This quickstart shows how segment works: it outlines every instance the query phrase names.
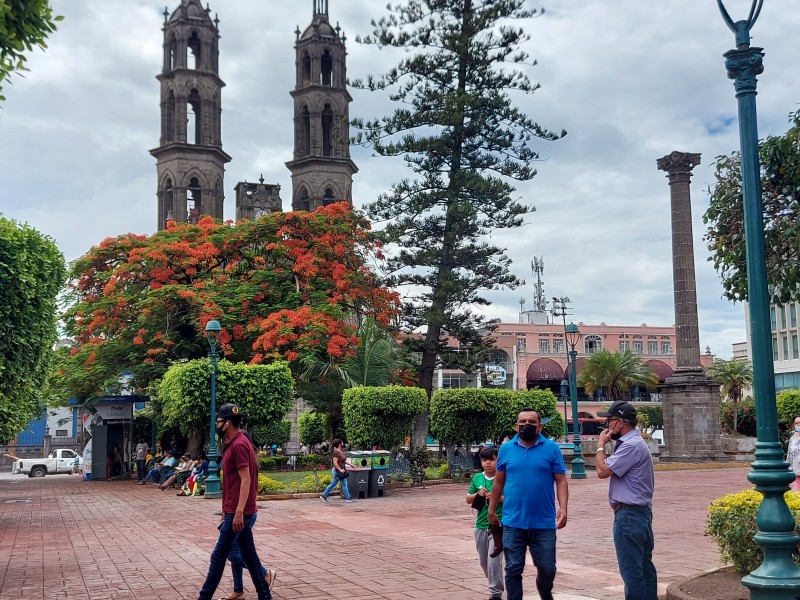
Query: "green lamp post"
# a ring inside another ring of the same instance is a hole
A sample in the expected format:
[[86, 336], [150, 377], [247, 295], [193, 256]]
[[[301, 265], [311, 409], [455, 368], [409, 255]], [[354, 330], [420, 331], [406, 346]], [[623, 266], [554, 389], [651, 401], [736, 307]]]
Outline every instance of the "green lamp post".
[[741, 581], [750, 589], [750, 599], [796, 599], [800, 594], [800, 570], [795, 564], [791, 554], [800, 540], [795, 532], [794, 519], [783, 497], [794, 477], [784, 459], [777, 426], [774, 372], [771, 348], [771, 336], [761, 193], [756, 104], [757, 76], [763, 72], [763, 49], [750, 46], [750, 31], [759, 15], [764, 0], [753, 0], [747, 20], [733, 22], [722, 1], [718, 0], [718, 5], [725, 23], [735, 34], [736, 48], [724, 54], [728, 77], [734, 80], [738, 109], [742, 167], [742, 180], [749, 319], [752, 342], [753, 390], [756, 401], [757, 439], [753, 468], [747, 477], [764, 496], [756, 518], [758, 530], [754, 538], [764, 553], [763, 563]]
[[569, 381], [572, 413], [573, 431], [574, 457], [571, 463], [572, 467], [571, 478], [576, 479], [586, 479], [585, 465], [582, 455], [581, 441], [579, 427], [576, 372], [576, 363], [577, 355], [576, 346], [580, 339], [581, 334], [577, 325], [571, 323], [565, 326], [565, 337], [570, 349], [569, 354]]
[[[560, 384], [560, 395], [564, 404], [564, 421], [565, 425], [564, 442], [567, 443], [569, 436], [569, 429], [567, 417], [567, 402], [569, 394], [569, 380], [563, 379]], [[569, 355], [568, 357], [568, 365], [569, 363]]]
[[209, 474], [206, 480], [206, 485], [205, 498], [220, 498], [221, 496], [218, 472], [216, 441], [216, 380], [217, 358], [217, 346], [222, 329], [220, 323], [215, 320], [211, 320], [206, 324], [205, 331], [210, 347], [211, 365], [212, 363], [211, 384], [210, 425], [209, 452], [208, 450], [209, 468]]

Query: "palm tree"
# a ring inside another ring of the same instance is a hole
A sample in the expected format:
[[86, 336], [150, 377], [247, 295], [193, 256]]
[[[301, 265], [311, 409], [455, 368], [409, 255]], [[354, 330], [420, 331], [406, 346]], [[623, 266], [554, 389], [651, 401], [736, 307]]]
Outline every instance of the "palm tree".
[[606, 389], [611, 401], [626, 398], [631, 387], [642, 387], [653, 390], [659, 383], [659, 379], [645, 363], [636, 355], [629, 351], [620, 353], [604, 350], [595, 353], [587, 360], [578, 378], [578, 384], [591, 396], [597, 389]]
[[707, 376], [715, 383], [721, 386], [720, 391], [722, 397], [730, 399], [733, 409], [733, 435], [738, 434], [738, 403], [742, 398], [744, 389], [753, 383], [753, 373], [751, 363], [747, 360], [733, 359], [731, 360], [715, 360], [706, 370]]

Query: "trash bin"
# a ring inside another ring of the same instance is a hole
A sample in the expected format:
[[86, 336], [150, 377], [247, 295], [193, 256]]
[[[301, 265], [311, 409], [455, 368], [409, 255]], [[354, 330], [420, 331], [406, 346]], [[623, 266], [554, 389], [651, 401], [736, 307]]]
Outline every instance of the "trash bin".
[[371, 451], [371, 458], [372, 468], [369, 474], [369, 482], [368, 497], [383, 497], [385, 494], [386, 485], [388, 481], [391, 458], [389, 451]]
[[355, 466], [347, 468], [351, 473], [348, 479], [348, 487], [353, 498], [360, 499], [368, 497], [369, 480], [369, 476], [371, 469], [371, 453], [366, 451], [351, 451], [345, 453], [347, 460]]

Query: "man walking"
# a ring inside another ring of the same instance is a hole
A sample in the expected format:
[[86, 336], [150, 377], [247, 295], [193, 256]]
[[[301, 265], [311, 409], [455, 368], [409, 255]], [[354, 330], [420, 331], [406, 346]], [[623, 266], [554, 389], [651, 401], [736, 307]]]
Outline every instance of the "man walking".
[[[657, 574], [652, 559], [654, 547], [654, 536], [652, 526], [652, 500], [654, 489], [654, 468], [649, 450], [637, 427], [637, 411], [633, 405], [624, 401], [615, 401], [608, 410], [598, 412], [599, 416], [608, 417], [607, 427], [599, 435], [596, 459], [596, 471], [600, 479], [610, 478], [608, 499], [614, 513], [613, 536], [620, 573], [624, 583], [624, 600], [657, 600]], [[616, 448], [611, 456], [607, 456], [604, 447], [611, 440], [616, 440]]]
[[257, 512], [256, 501], [258, 471], [257, 460], [253, 446], [240, 429], [242, 416], [239, 407], [233, 404], [224, 404], [218, 411], [216, 419], [216, 433], [223, 439], [222, 452], [222, 518], [218, 528], [220, 532], [216, 546], [212, 552], [208, 574], [197, 600], [211, 600], [222, 577], [226, 561], [232, 548], [236, 544], [253, 581], [259, 600], [272, 600], [268, 584], [273, 574], [268, 570], [266, 577], [255, 547], [252, 532]]
[[[556, 572], [556, 530], [565, 527], [567, 520], [568, 485], [565, 475], [565, 467], [559, 446], [553, 441], [541, 436], [542, 427], [540, 414], [532, 408], [524, 408], [518, 412], [515, 428], [518, 434], [500, 447], [489, 505], [489, 522], [495, 526], [500, 523], [496, 511], [500, 500], [504, 495], [502, 508], [503, 540], [505, 563], [505, 584], [508, 600], [523, 600], [522, 574], [525, 566], [525, 552], [529, 550], [537, 570], [536, 585], [541, 600], [553, 600], [552, 590]], [[557, 511], [555, 505], [556, 496], [559, 504]]]

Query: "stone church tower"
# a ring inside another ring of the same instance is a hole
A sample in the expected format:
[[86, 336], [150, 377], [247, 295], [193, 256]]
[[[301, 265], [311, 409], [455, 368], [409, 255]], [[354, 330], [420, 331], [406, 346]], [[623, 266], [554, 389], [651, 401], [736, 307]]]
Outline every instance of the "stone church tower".
[[346, 39], [340, 28], [330, 26], [328, 14], [328, 0], [313, 0], [313, 21], [302, 34], [298, 28], [296, 32], [296, 88], [290, 93], [294, 100], [294, 159], [286, 164], [292, 174], [292, 210], [312, 210], [323, 205], [344, 200], [352, 203], [352, 177], [358, 170], [350, 157], [349, 144], [349, 105], [352, 99], [346, 88]]
[[158, 198], [157, 229], [163, 229], [168, 218], [180, 222], [196, 222], [201, 215], [210, 215], [219, 219], [223, 219], [224, 186], [224, 165], [232, 159], [222, 150], [221, 133], [221, 89], [225, 85], [218, 75], [219, 36], [217, 19], [210, 19], [210, 9], [204, 9], [200, 0], [181, 0], [181, 5], [169, 16], [165, 8], [163, 70], [157, 77], [161, 85], [161, 133], [159, 146], [149, 152], [157, 159]]

